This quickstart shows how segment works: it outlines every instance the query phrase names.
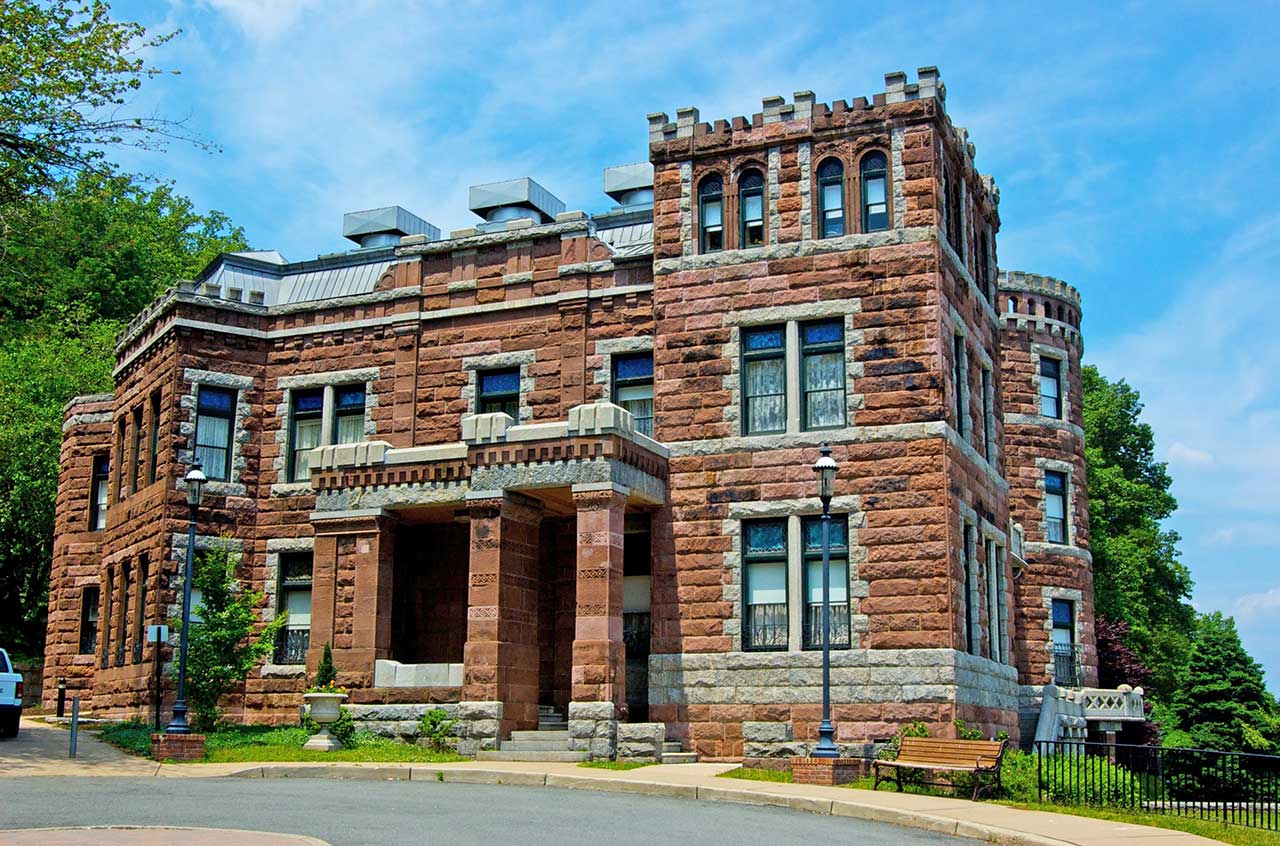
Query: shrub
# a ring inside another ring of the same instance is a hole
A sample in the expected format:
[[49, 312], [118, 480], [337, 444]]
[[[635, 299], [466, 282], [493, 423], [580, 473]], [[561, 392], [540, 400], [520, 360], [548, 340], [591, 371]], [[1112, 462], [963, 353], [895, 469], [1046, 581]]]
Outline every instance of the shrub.
[[335, 684], [336, 680], [336, 671], [333, 663], [331, 645], [327, 640], [323, 648], [322, 657], [317, 668], [316, 679], [308, 692], [346, 692]]
[[[342, 707], [338, 719], [328, 725], [328, 732], [345, 747], [351, 748], [357, 745], [356, 730], [354, 721], [348, 708]], [[322, 727], [308, 715], [303, 722], [303, 726], [306, 730], [308, 735], [313, 735], [319, 732]]]
[[1043, 777], [1043, 796], [1046, 801], [1064, 804], [1079, 804], [1100, 807], [1130, 808], [1140, 805], [1143, 793], [1141, 777], [1101, 756], [1076, 754], [1044, 756], [1038, 764], [1040, 773]]
[[434, 751], [448, 751], [454, 748], [456, 744], [456, 739], [453, 735], [453, 730], [456, 721], [447, 718], [447, 714], [443, 709], [433, 708], [425, 712], [418, 725], [420, 739], [419, 743]]

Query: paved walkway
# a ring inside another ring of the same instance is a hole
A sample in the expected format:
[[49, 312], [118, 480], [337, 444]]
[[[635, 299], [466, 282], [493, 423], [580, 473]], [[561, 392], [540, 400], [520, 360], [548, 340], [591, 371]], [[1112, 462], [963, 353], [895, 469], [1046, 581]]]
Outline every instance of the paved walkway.
[[[817, 813], [899, 824], [918, 829], [1022, 846], [1204, 846], [1218, 842], [1177, 831], [943, 797], [717, 778], [733, 764], [659, 765], [624, 771], [583, 768], [573, 764], [506, 762], [472, 762], [445, 764], [288, 763], [284, 764], [158, 764], [130, 757], [82, 734], [82, 757], [74, 762], [66, 758], [66, 731], [24, 721], [23, 731], [30, 746], [24, 749], [20, 740], [0, 743], [0, 776], [29, 775], [152, 775], [167, 778], [228, 776], [246, 778], [316, 778], [522, 785], [640, 794], [709, 801], [778, 806]], [[42, 761], [40, 748], [54, 756]]]

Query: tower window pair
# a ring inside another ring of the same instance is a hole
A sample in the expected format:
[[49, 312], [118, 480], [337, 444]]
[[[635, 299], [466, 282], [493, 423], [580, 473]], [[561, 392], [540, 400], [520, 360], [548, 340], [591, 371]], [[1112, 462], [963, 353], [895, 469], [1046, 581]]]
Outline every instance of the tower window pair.
[[[740, 248], [764, 245], [764, 179], [760, 171], [753, 169], [744, 172], [738, 180], [739, 240]], [[699, 185], [699, 252], [704, 253], [721, 251], [725, 248], [724, 231], [725, 218], [724, 209], [724, 188], [720, 175], [712, 174], [704, 178]]]
[[[861, 232], [883, 231], [889, 228], [887, 197], [888, 172], [886, 155], [879, 151], [872, 151], [863, 156], [859, 168]], [[832, 157], [824, 160], [818, 167], [818, 188], [820, 237], [825, 238], [843, 236], [847, 231], [845, 204], [844, 165], [839, 159]]]

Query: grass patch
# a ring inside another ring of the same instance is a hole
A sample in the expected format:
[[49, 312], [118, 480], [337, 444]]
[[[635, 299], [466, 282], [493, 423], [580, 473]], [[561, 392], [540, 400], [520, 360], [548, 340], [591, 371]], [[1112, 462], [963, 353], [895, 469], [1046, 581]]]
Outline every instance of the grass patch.
[[1015, 802], [997, 799], [997, 803], [1017, 808], [1073, 815], [1180, 831], [1239, 846], [1280, 846], [1280, 833], [1226, 824], [1209, 820], [1160, 814], [1132, 812], [1082, 806], [1067, 806], [1039, 803]]
[[[438, 752], [397, 741], [376, 737], [368, 733], [357, 732], [353, 746], [330, 752], [302, 749], [309, 736], [304, 728], [296, 727], [224, 725], [206, 735], [206, 763], [302, 762], [311, 761], [334, 762], [436, 763], [469, 760], [452, 752]], [[150, 756], [150, 726], [137, 722], [107, 724], [100, 731], [101, 738], [131, 753], [144, 756]]]
[[718, 777], [748, 780], [787, 783], [791, 783], [793, 778], [790, 770], [740, 767], [718, 774]]
[[622, 771], [631, 770], [653, 765], [655, 762], [639, 761], [616, 761], [600, 760], [598, 761], [592, 761], [582, 762], [578, 764], [579, 767], [596, 769], [615, 770]]

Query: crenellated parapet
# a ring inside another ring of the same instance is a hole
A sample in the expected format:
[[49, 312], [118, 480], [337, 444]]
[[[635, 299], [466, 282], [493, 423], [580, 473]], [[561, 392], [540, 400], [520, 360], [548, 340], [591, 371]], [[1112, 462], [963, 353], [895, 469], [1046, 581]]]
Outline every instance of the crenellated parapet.
[[1017, 271], [1000, 270], [997, 278], [998, 290], [997, 311], [1005, 331], [1027, 331], [1062, 340], [1074, 348], [1078, 356], [1082, 351], [1083, 340], [1080, 330], [1082, 313], [1080, 292], [1069, 284], [1054, 277]]

